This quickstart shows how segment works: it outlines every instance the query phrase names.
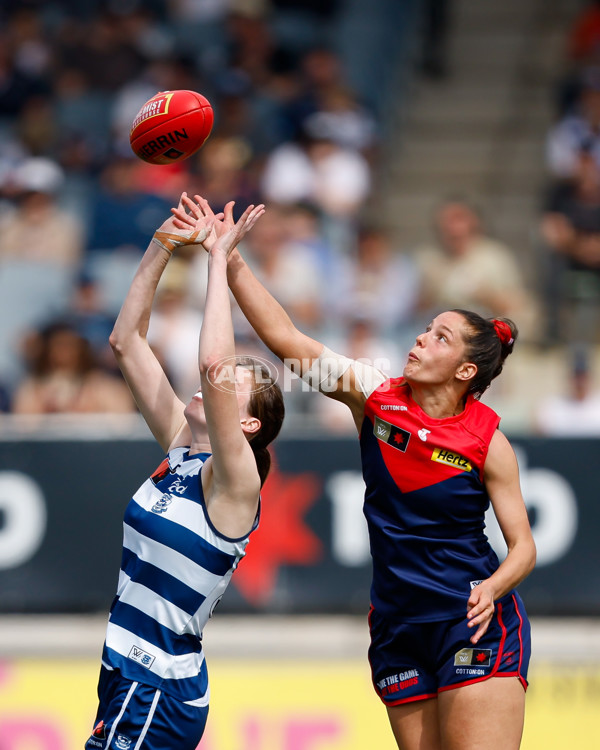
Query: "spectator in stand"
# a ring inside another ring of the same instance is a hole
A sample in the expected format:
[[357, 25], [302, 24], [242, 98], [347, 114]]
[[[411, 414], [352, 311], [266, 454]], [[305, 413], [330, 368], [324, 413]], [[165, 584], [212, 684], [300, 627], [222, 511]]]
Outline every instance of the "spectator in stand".
[[552, 177], [560, 179], [570, 179], [576, 171], [578, 155], [585, 144], [600, 166], [600, 65], [585, 68], [581, 74], [581, 89], [573, 109], [566, 112], [562, 117], [549, 131], [547, 139], [547, 164]]
[[577, 340], [590, 325], [579, 315], [595, 301], [600, 306], [600, 170], [589, 147], [585, 143], [578, 153], [576, 168], [572, 178], [554, 183], [549, 192], [541, 222], [541, 231], [545, 253], [543, 260], [545, 314], [548, 342], [557, 341]]
[[399, 251], [394, 245], [388, 232], [382, 228], [365, 225], [359, 229], [355, 254], [348, 258], [340, 290], [337, 294], [337, 312], [342, 323], [359, 314], [362, 319], [373, 322], [377, 334], [396, 335], [400, 326], [406, 328], [406, 336], [412, 345], [413, 331], [409, 329], [415, 321], [420, 291], [420, 273], [413, 258]]
[[588, 353], [584, 350], [576, 350], [574, 354], [565, 383], [565, 392], [553, 395], [541, 401], [535, 413], [535, 426], [538, 432], [544, 435], [559, 437], [600, 437], [600, 391], [594, 387], [593, 379], [588, 359]]
[[580, 10], [570, 28], [567, 43], [567, 52], [569, 60], [579, 64], [586, 64], [597, 59], [600, 51], [600, 0], [591, 0]]
[[274, 150], [267, 158], [261, 184], [263, 200], [269, 203], [280, 203], [286, 205], [301, 202], [309, 202], [315, 205], [323, 215], [323, 231], [328, 241], [332, 243], [336, 251], [344, 253], [353, 237], [354, 220], [367, 198], [371, 188], [371, 173], [369, 163], [360, 152], [339, 145], [329, 123], [307, 121], [302, 138], [298, 141], [283, 144]]
[[60, 68], [65, 67], [78, 69], [85, 75], [92, 89], [100, 91], [105, 94], [113, 94], [126, 81], [138, 76], [148, 61], [145, 55], [128, 32], [127, 23], [127, 12], [122, 13], [108, 9], [109, 4], [104, 4], [101, 8], [92, 13], [85, 21], [75, 18], [72, 13], [64, 18], [55, 37], [55, 42], [57, 61]]
[[220, 132], [212, 135], [203, 147], [194, 158], [197, 165], [196, 186], [195, 192], [208, 196], [220, 212], [229, 201], [234, 200], [238, 207], [258, 203], [258, 186], [249, 166], [253, 155], [246, 140], [236, 137], [223, 137]]
[[562, 115], [573, 110], [576, 106], [582, 90], [582, 70], [590, 66], [597, 66], [600, 62], [600, 0], [591, 0], [581, 8], [571, 25], [566, 38], [566, 56], [567, 70], [558, 87], [558, 112]]
[[25, 354], [30, 372], [17, 388], [13, 398], [12, 411], [16, 414], [98, 413], [131, 413], [135, 411], [135, 405], [124, 381], [107, 373], [96, 365], [88, 342], [71, 324], [56, 322], [35, 333], [25, 343]]
[[21, 53], [22, 51], [11, 42], [8, 23], [0, 34], [0, 119], [7, 118], [14, 118], [20, 115], [30, 98], [45, 94], [48, 88], [47, 82]]
[[299, 63], [298, 82], [298, 89], [284, 105], [284, 114], [289, 140], [296, 140], [302, 136], [304, 124], [309, 117], [320, 110], [323, 102], [329, 98], [330, 93], [346, 87], [341, 59], [333, 50], [325, 46], [321, 45], [307, 50], [301, 58]]
[[531, 292], [526, 287], [523, 275], [512, 250], [504, 244], [486, 233], [478, 210], [465, 199], [449, 199], [440, 205], [434, 215], [434, 227], [438, 243], [416, 248], [416, 256], [422, 276], [422, 292], [420, 305], [425, 317], [430, 317], [438, 310], [448, 308], [462, 308], [471, 309], [484, 316], [496, 314], [518, 321], [522, 338], [531, 338], [537, 335], [537, 313]]
[[286, 307], [292, 318], [309, 330], [318, 330], [323, 323], [323, 301], [327, 293], [326, 281], [312, 251], [296, 243], [290, 243], [287, 227], [287, 213], [285, 208], [272, 205], [246, 239], [249, 260], [256, 272], [257, 276], [267, 284], [277, 298], [285, 301]]
[[86, 271], [81, 271], [74, 281], [71, 300], [60, 319], [74, 327], [78, 333], [86, 339], [90, 346], [94, 359], [100, 367], [108, 372], [117, 374], [118, 368], [113, 353], [109, 345], [108, 339], [114, 325], [115, 317], [106, 312], [101, 285], [95, 277]]
[[63, 170], [52, 160], [42, 157], [30, 157], [18, 165], [6, 178], [10, 191], [16, 202], [16, 209], [5, 213], [0, 223], [0, 259], [27, 260], [76, 268], [81, 259], [83, 251], [83, 229], [76, 217], [60, 208], [58, 202], [59, 192], [63, 184], [64, 176]]
[[88, 251], [112, 251], [117, 249], [126, 250], [141, 255], [147, 244], [147, 236], [152, 233], [154, 226], [160, 223], [160, 218], [168, 213], [170, 205], [164, 198], [142, 191], [137, 180], [138, 161], [132, 157], [115, 157], [110, 160], [100, 175], [100, 184], [91, 207], [91, 227], [87, 243]]
[[57, 153], [62, 165], [70, 175], [83, 176], [86, 187], [110, 151], [110, 109], [106, 95], [92, 88], [85, 72], [75, 67], [63, 67], [58, 70], [53, 78], [54, 116], [57, 133]]

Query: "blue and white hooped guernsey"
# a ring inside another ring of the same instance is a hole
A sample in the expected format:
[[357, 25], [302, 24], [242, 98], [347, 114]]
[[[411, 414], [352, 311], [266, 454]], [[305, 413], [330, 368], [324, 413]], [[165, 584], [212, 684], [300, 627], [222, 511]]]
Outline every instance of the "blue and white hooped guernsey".
[[[200, 477], [202, 466], [210, 454], [205, 453], [189, 456], [188, 448], [175, 448], [136, 493], [125, 511], [123, 551], [117, 594], [111, 607], [102, 660], [107, 669], [117, 669], [128, 679], [155, 686], [185, 703], [200, 706], [208, 705], [208, 677], [201, 641], [203, 629], [227, 587], [233, 573], [244, 554], [249, 538], [230, 539], [219, 533], [210, 521], [205, 504]], [[258, 514], [253, 529], [258, 526]]]

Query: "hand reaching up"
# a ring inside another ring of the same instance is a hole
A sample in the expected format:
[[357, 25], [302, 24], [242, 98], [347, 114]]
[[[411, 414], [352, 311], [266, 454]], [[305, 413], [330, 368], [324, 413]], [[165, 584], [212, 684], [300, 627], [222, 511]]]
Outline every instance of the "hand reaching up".
[[[211, 250], [219, 238], [231, 231], [235, 227], [239, 228], [234, 236], [236, 245], [265, 211], [263, 203], [258, 206], [250, 205], [238, 222], [234, 222], [233, 213], [234, 201], [230, 201], [225, 207], [224, 212], [215, 215], [207, 200], [196, 194], [193, 201], [184, 193], [178, 207], [171, 210], [174, 216], [173, 223], [179, 229], [185, 229], [193, 231], [200, 229], [210, 228], [206, 236], [200, 242], [207, 252]], [[228, 249], [227, 256], [232, 251], [234, 244]], [[242, 226], [240, 222], [245, 215], [246, 219]]]

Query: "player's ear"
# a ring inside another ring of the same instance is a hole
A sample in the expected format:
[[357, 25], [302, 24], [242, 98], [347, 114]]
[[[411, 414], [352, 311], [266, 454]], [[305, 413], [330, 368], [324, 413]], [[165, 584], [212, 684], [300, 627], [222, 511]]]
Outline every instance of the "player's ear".
[[455, 375], [458, 379], [465, 382], [471, 380], [476, 376], [478, 370], [477, 366], [473, 363], [469, 362], [463, 362], [458, 368]]
[[261, 424], [260, 420], [255, 417], [248, 416], [244, 419], [240, 420], [243, 432], [249, 437], [256, 433], [260, 430]]

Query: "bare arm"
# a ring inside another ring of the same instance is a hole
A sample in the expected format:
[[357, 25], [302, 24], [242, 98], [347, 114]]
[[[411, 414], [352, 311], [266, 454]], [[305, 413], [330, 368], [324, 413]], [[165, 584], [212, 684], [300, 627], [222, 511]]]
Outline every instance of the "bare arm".
[[[155, 235], [162, 244], [151, 241], [141, 261], [127, 294], [110, 337], [110, 343], [122, 373], [146, 422], [160, 445], [166, 452], [177, 434], [185, 428], [184, 405], [176, 395], [163, 370], [147, 341], [147, 334], [151, 310], [157, 286], [170, 257], [170, 248], [180, 244], [191, 244], [198, 241], [198, 235], [182, 232], [175, 227], [173, 219], [169, 217]], [[168, 241], [169, 234], [178, 235], [180, 240]]]
[[508, 548], [508, 554], [493, 575], [474, 588], [468, 601], [468, 612], [469, 626], [477, 629], [471, 639], [475, 644], [487, 629], [494, 613], [494, 603], [516, 586], [531, 572], [535, 564], [536, 551], [525, 506], [520, 487], [517, 461], [513, 450], [503, 433], [497, 430], [492, 438], [484, 469], [484, 480], [496, 516]]
[[[285, 310], [254, 275], [236, 247], [230, 253], [228, 262], [227, 275], [229, 286], [242, 311], [258, 335], [268, 348], [298, 375], [306, 374], [323, 351], [325, 345], [298, 330]], [[357, 423], [362, 422], [365, 395], [359, 388], [354, 378], [354, 374], [351, 370], [347, 379], [340, 379], [338, 388], [325, 391], [325, 395], [344, 403], [350, 408]], [[195, 221], [200, 220], [202, 216], [214, 216], [207, 202], [202, 197], [195, 195], [195, 202], [184, 198], [184, 204], [190, 215], [180, 210], [174, 212], [180, 222], [178, 226], [196, 227]], [[222, 223], [225, 228], [232, 224], [233, 203], [229, 203], [225, 209], [225, 215]], [[216, 239], [214, 235], [202, 244], [206, 247], [210, 247], [210, 243]], [[218, 221], [214, 225], [217, 233], [224, 230]]]
[[258, 420], [249, 416], [241, 406], [248, 396], [253, 380], [239, 381], [239, 375], [244, 375], [244, 371], [235, 367], [235, 346], [227, 276], [227, 257], [232, 248], [264, 212], [264, 208], [249, 206], [236, 225], [220, 236], [212, 246], [209, 255], [208, 287], [199, 348], [199, 365], [204, 409], [212, 452], [212, 477], [206, 500], [211, 520], [219, 530], [229, 536], [238, 537], [248, 532], [256, 516], [260, 487], [260, 480], [253, 452], [241, 424], [242, 417], [249, 433], [260, 428]]

